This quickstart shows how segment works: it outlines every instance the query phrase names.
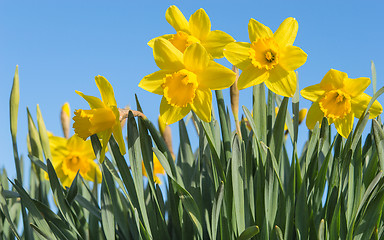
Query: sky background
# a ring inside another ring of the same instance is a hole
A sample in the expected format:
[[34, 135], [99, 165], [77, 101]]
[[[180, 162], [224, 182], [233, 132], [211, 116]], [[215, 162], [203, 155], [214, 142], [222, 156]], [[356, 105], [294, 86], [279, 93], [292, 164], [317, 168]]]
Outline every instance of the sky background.
[[[105, 76], [114, 87], [116, 99], [119, 107], [129, 105], [135, 110], [135, 94], [137, 94], [144, 112], [152, 121], [157, 122], [161, 97], [139, 88], [138, 84], [143, 77], [158, 70], [153, 58], [152, 50], [146, 43], [155, 37], [176, 32], [165, 20], [165, 12], [170, 5], [175, 5], [183, 12], [187, 19], [199, 8], [204, 8], [211, 20], [212, 30], [221, 30], [233, 36], [237, 41], [248, 42], [248, 19], [253, 18], [269, 27], [274, 32], [286, 17], [295, 17], [299, 24], [299, 31], [294, 45], [303, 49], [308, 55], [307, 62], [298, 69], [300, 89], [320, 82], [324, 75], [332, 68], [345, 72], [352, 78], [371, 77], [371, 60], [375, 62], [377, 73], [377, 88], [384, 86], [384, 46], [383, 15], [384, 3], [376, 1], [236, 1], [173, 1], [11, 1], [0, 0], [0, 147], [2, 155], [0, 159], [0, 169], [4, 167], [11, 179], [16, 178], [9, 125], [9, 97], [16, 65], [19, 65], [20, 87], [20, 98], [17, 141], [19, 145], [19, 153], [23, 155], [27, 168], [29, 164], [26, 145], [27, 131], [27, 106], [36, 122], [36, 103], [40, 106], [47, 129], [56, 135], [62, 136], [60, 121], [60, 108], [65, 102], [69, 102], [72, 110], [89, 108], [87, 102], [75, 93], [76, 89], [88, 95], [100, 96], [94, 80], [95, 75]], [[240, 104], [252, 109], [252, 88], [240, 91]], [[307, 137], [307, 130], [304, 124], [300, 128], [299, 147]], [[174, 147], [178, 145], [178, 124], [172, 124]], [[309, 108], [310, 102], [302, 98], [299, 106]], [[194, 132], [190, 131], [193, 148], [197, 147]], [[224, 90], [225, 100], [229, 107], [229, 90]], [[227, 67], [232, 67], [225, 59], [219, 61]], [[365, 92], [372, 96], [372, 85]], [[380, 96], [379, 101], [384, 105], [384, 97]]]

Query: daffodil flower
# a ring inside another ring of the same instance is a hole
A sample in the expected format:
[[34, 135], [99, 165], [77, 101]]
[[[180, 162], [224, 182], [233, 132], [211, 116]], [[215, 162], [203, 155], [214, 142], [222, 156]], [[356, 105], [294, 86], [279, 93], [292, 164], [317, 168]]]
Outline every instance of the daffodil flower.
[[242, 72], [238, 80], [238, 88], [241, 90], [264, 82], [269, 89], [275, 93], [283, 96], [292, 97], [296, 89], [297, 79], [294, 71], [305, 63], [308, 55], [301, 49], [293, 45], [298, 29], [298, 22], [293, 18], [287, 18], [282, 22], [275, 34], [266, 26], [251, 18], [248, 25], [250, 43], [242, 42], [236, 42], [226, 45], [224, 51], [224, 56], [235, 66], [242, 70]]
[[[85, 180], [94, 181], [96, 177], [100, 184], [102, 177], [101, 172], [98, 166], [94, 161], [95, 157], [90, 140], [84, 141], [79, 137], [76, 134], [68, 139], [56, 136], [49, 136], [49, 142], [50, 148], [52, 155], [52, 163], [57, 175], [61, 182], [64, 187], [69, 187], [74, 179], [78, 171]], [[48, 174], [46, 174], [46, 178], [48, 179]]]
[[113, 88], [106, 78], [100, 75], [95, 77], [96, 84], [101, 94], [102, 100], [96, 97], [85, 95], [81, 92], [75, 91], [89, 103], [91, 110], [86, 110], [80, 109], [75, 111], [75, 115], [73, 118], [74, 122], [73, 127], [76, 134], [80, 137], [85, 140], [90, 136], [96, 133], [101, 140], [102, 148], [99, 161], [103, 162], [107, 145], [112, 133], [118, 144], [122, 155], [125, 155], [125, 145], [119, 118], [119, 112], [114, 95]]
[[[177, 32], [176, 34], [168, 34], [159, 37], [163, 38], [168, 39], [176, 48], [182, 52], [184, 52], [186, 48], [192, 44], [197, 42], [203, 45], [210, 55], [214, 58], [223, 58], [223, 49], [225, 45], [231, 42], [234, 42], [234, 40], [231, 36], [224, 32], [217, 30], [211, 31], [211, 23], [209, 18], [204, 9], [200, 9], [190, 16], [189, 23], [180, 10], [175, 6], [170, 6], [166, 12], [166, 19], [168, 22]], [[157, 38], [154, 38], [147, 44], [153, 48], [154, 42]]]
[[[350, 79], [346, 73], [337, 70], [331, 69], [324, 77], [320, 83], [318, 84], [307, 87], [301, 90], [301, 95], [305, 98], [313, 102], [311, 107], [308, 112], [306, 122], [308, 128], [313, 129], [316, 123], [321, 121], [323, 117], [327, 117], [329, 125], [330, 124], [334, 123], [338, 133], [343, 137], [347, 138], [353, 127], [354, 117], [361, 117], [371, 99], [369, 95], [365, 94], [364, 91], [370, 83], [370, 79], [365, 77], [354, 79]], [[370, 119], [375, 118], [382, 112], [382, 107], [376, 99], [370, 109]]]
[[[154, 182], [158, 184], [160, 184], [162, 183], [158, 175], [162, 175], [166, 172], [165, 171], [160, 162], [156, 156], [157, 155], [153, 154], [153, 174]], [[145, 169], [144, 163], [142, 161], [142, 174], [148, 178], [147, 173]]]
[[169, 125], [181, 119], [189, 113], [191, 109], [195, 112], [200, 119], [207, 122], [211, 121], [211, 108], [212, 96], [211, 89], [216, 90], [230, 87], [235, 80], [235, 73], [229, 69], [211, 60], [205, 48], [198, 43], [194, 43], [187, 48], [183, 54], [167, 40], [159, 38], [154, 43], [154, 58], [157, 65], [161, 70], [144, 77], [139, 84], [139, 87], [156, 94], [163, 95], [160, 106], [160, 114], [165, 123]]

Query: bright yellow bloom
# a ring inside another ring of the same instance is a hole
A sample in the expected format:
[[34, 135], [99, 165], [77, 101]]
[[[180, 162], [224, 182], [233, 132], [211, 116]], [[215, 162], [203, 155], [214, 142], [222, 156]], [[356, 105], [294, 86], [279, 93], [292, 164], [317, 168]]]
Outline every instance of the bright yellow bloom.
[[[162, 175], [166, 172], [165, 171], [160, 162], [156, 156], [157, 155], [153, 154], [153, 172], [154, 182], [158, 184], [160, 184], [162, 183], [160, 179], [157, 175]], [[143, 161], [142, 163], [142, 174], [148, 178]]]
[[297, 34], [298, 28], [298, 22], [293, 18], [286, 18], [275, 33], [274, 33], [266, 26], [251, 18], [248, 25], [249, 36], [251, 43], [241, 42], [230, 43], [224, 47], [224, 55], [232, 64], [242, 70], [242, 72], [238, 80], [238, 88], [241, 90], [264, 82], [269, 89], [275, 93], [283, 96], [292, 97], [296, 89], [297, 79], [294, 70], [298, 68], [306, 62], [307, 54], [298, 47], [292, 46]]
[[[69, 187], [74, 179], [78, 171], [85, 180], [94, 181], [96, 176], [99, 184], [102, 178], [101, 172], [98, 166], [94, 161], [95, 157], [90, 140], [84, 141], [76, 135], [74, 135], [68, 139], [56, 136], [51, 135], [49, 138], [50, 149], [52, 154], [52, 163], [57, 175], [61, 182], [64, 187]], [[46, 174], [46, 178], [48, 179], [48, 174]]]
[[[301, 90], [301, 95], [305, 98], [313, 102], [311, 107], [308, 112], [306, 123], [309, 129], [313, 129], [317, 121], [321, 123], [323, 117], [327, 117], [329, 125], [330, 124], [334, 123], [338, 133], [345, 138], [347, 138], [353, 127], [354, 117], [361, 117], [371, 99], [369, 95], [365, 94], [364, 91], [370, 83], [370, 79], [363, 77], [355, 79], [350, 79], [346, 73], [331, 69], [324, 77], [320, 83], [315, 85], [310, 86]], [[369, 110], [370, 114], [370, 119], [375, 118], [382, 112], [382, 107], [378, 101], [375, 101]]]
[[[167, 34], [160, 37], [168, 40], [178, 49], [182, 52], [184, 52], [186, 48], [192, 44], [197, 42], [203, 45], [209, 54], [214, 58], [223, 58], [223, 49], [225, 45], [231, 42], [234, 42], [234, 40], [231, 36], [224, 32], [217, 30], [211, 31], [211, 23], [209, 18], [205, 11], [202, 9], [197, 10], [194, 14], [192, 14], [188, 22], [180, 10], [175, 6], [170, 6], [166, 12], [166, 19], [168, 22], [177, 32], [176, 34]], [[154, 38], [147, 44], [153, 48], [154, 42], [157, 38]]]
[[139, 84], [139, 87], [156, 94], [163, 95], [160, 106], [160, 114], [162, 118], [168, 125], [180, 120], [189, 113], [191, 109], [195, 112], [200, 119], [207, 122], [211, 121], [211, 109], [212, 95], [211, 90], [217, 90], [227, 88], [231, 86], [235, 80], [235, 73], [229, 69], [211, 60], [206, 50], [201, 44], [197, 43], [192, 44], [185, 50], [184, 54], [177, 49], [167, 40], [158, 37], [154, 43], [154, 56], [156, 64], [161, 70], [144, 77]]
[[106, 78], [100, 75], [95, 77], [96, 84], [101, 94], [102, 100], [96, 97], [85, 95], [81, 92], [75, 91], [89, 103], [91, 110], [84, 110], [80, 109], [75, 111], [75, 115], [73, 118], [74, 122], [73, 127], [76, 134], [80, 137], [85, 140], [90, 136], [96, 133], [101, 140], [102, 148], [100, 158], [100, 162], [103, 162], [107, 145], [112, 133], [118, 144], [122, 155], [125, 155], [125, 143], [122, 135], [122, 131], [119, 119], [119, 113], [114, 95], [113, 88]]

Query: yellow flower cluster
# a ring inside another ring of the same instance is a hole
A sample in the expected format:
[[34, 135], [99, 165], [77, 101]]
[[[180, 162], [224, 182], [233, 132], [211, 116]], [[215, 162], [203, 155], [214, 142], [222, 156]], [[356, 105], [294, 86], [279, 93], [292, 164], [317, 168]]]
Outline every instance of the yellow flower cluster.
[[[241, 70], [237, 83], [238, 90], [264, 83], [273, 92], [281, 96], [292, 97], [296, 91], [297, 79], [295, 71], [307, 61], [307, 54], [299, 47], [293, 46], [298, 30], [298, 23], [295, 19], [290, 17], [284, 20], [275, 32], [268, 27], [253, 19], [249, 20], [248, 29], [250, 42], [237, 42], [228, 34], [219, 30], [212, 30], [210, 19], [204, 10], [200, 9], [193, 13], [188, 20], [176, 6], [170, 6], [166, 12], [165, 16], [168, 23], [175, 29], [176, 33], [163, 35], [150, 40], [148, 44], [153, 50], [154, 61], [160, 70], [145, 76], [138, 85], [145, 90], [162, 96], [160, 107], [160, 118], [168, 125], [176, 122], [186, 116], [192, 109], [201, 120], [208, 122], [211, 120], [212, 99], [212, 90], [218, 90], [228, 88], [235, 83], [236, 75], [233, 71], [217, 63], [213, 59], [225, 57], [228, 61]], [[316, 123], [321, 121], [323, 117], [328, 118], [329, 125], [334, 123], [339, 134], [347, 139], [353, 127], [354, 117], [360, 117], [366, 108], [371, 98], [364, 91], [370, 83], [369, 78], [349, 79], [346, 73], [331, 69], [320, 83], [303, 89], [301, 95], [314, 103], [308, 111], [306, 123], [309, 129], [313, 129]], [[89, 104], [91, 109], [87, 110], [80, 109], [75, 111], [74, 122], [73, 126], [76, 134], [84, 140], [96, 133], [102, 143], [102, 151], [99, 161], [103, 161], [108, 141], [112, 134], [119, 145], [122, 154], [125, 155], [125, 146], [121, 130], [120, 117], [112, 87], [108, 81], [102, 76], [96, 76], [96, 83], [100, 91], [102, 99], [86, 95], [77, 91]], [[382, 106], [375, 100], [370, 110], [370, 118], [376, 118], [382, 111]], [[158, 161], [154, 157], [155, 167]], [[162, 169], [154, 172], [163, 173]], [[301, 119], [306, 115], [303, 111]]]

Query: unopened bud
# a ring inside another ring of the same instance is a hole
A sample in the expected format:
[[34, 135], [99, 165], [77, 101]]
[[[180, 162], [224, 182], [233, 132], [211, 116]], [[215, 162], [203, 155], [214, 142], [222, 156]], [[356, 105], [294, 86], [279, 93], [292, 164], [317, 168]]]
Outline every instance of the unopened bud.
[[235, 73], [236, 75], [236, 79], [234, 83], [230, 88], [230, 95], [232, 112], [234, 116], [235, 119], [238, 119], [238, 115], [239, 97], [239, 91], [237, 85], [237, 83], [239, 75], [239, 71], [237, 67], [233, 66], [232, 69]]
[[300, 125], [305, 118], [307, 113], [307, 110], [308, 109], [304, 108], [300, 110], [299, 113], [299, 123]]
[[70, 126], [70, 107], [68, 102], [67, 102], [62, 106], [61, 111], [61, 121], [64, 137], [68, 139], [69, 138]]

